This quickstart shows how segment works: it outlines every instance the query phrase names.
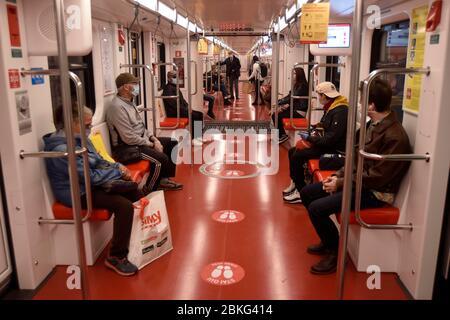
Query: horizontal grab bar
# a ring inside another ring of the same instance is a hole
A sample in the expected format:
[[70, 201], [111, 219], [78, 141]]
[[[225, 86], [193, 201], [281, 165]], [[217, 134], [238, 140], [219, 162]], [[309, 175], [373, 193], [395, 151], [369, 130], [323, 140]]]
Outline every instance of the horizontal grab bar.
[[364, 150], [360, 150], [360, 153], [364, 158], [377, 161], [406, 161], [423, 160], [427, 162], [429, 162], [431, 158], [430, 154], [428, 153], [424, 155], [414, 154], [402, 154], [386, 155], [382, 155], [365, 152]]
[[[46, 152], [26, 153], [23, 149], [20, 153], [20, 157], [21, 159], [30, 158], [64, 158], [69, 156], [68, 152]], [[89, 151], [85, 148], [81, 149], [76, 151], [76, 155], [81, 155]]]

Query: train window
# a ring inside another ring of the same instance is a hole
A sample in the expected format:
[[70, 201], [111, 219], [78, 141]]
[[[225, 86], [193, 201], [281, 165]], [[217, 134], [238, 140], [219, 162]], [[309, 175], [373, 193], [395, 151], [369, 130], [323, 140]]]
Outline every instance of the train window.
[[[341, 69], [342, 68], [334, 67], [328, 67], [330, 68], [326, 68], [326, 81], [331, 82], [336, 86], [337, 90], [340, 90]], [[327, 60], [326, 63], [329, 64], [337, 64], [340, 62], [340, 58], [337, 56], [327, 56]]]
[[[410, 21], [408, 20], [392, 24], [382, 26], [381, 29], [375, 30], [372, 42], [371, 71], [383, 68], [405, 68], [407, 63], [407, 59]], [[403, 104], [405, 80], [405, 75], [391, 75], [384, 78], [390, 82], [393, 90], [392, 110], [396, 112], [401, 122], [403, 119]]]
[[[166, 63], [166, 53], [165, 44], [163, 43], [159, 43], [158, 41], [158, 61], [161, 63]], [[159, 83], [160, 87], [159, 90], [163, 90], [163, 86], [165, 85], [166, 81], [166, 66], [161, 66], [159, 69]]]
[[[139, 33], [137, 32], [130, 32], [129, 35], [129, 60], [131, 64], [142, 64], [141, 53], [141, 37]], [[135, 76], [140, 77], [142, 76], [141, 69], [132, 69], [131, 71]], [[136, 102], [138, 106], [142, 104], [142, 100], [141, 96], [138, 96]], [[141, 90], [141, 94], [143, 91], [145, 90]]]
[[[95, 94], [95, 87], [93, 69], [92, 53], [88, 55], [80, 57], [69, 57], [69, 69], [80, 77], [80, 79], [83, 83], [86, 106], [92, 110], [95, 114], [96, 103]], [[59, 77], [50, 77], [50, 83], [51, 95], [53, 111], [62, 106], [62, 99]], [[58, 57], [53, 57], [48, 57], [48, 61], [49, 69], [59, 69]], [[71, 82], [70, 84], [72, 100], [76, 100], [76, 92], [74, 84]]]

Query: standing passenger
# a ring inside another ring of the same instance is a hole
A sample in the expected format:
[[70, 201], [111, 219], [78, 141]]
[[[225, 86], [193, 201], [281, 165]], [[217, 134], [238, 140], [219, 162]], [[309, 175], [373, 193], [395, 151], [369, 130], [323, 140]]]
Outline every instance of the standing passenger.
[[240, 60], [236, 57], [234, 55], [231, 51], [228, 58], [225, 60], [226, 61], [221, 63], [221, 65], [226, 65], [226, 73], [228, 82], [230, 87], [231, 99], [237, 98], [235, 99], [239, 100], [240, 99], [239, 94], [239, 81], [241, 70], [241, 65]]
[[261, 104], [259, 103], [264, 103], [264, 100], [261, 93], [261, 85], [263, 84], [264, 80], [262, 76], [261, 67], [259, 60], [259, 57], [255, 56], [253, 58], [252, 72], [249, 78], [249, 81], [255, 84], [255, 100], [256, 101], [251, 104], [255, 106]]

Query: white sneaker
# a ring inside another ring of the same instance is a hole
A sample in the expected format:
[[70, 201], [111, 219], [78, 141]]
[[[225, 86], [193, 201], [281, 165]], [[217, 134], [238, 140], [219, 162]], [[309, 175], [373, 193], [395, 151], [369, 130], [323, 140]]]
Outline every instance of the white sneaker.
[[299, 190], [295, 190], [292, 194], [289, 195], [284, 197], [285, 202], [289, 203], [290, 204], [298, 204], [302, 203], [301, 197], [299, 192], [297, 191]]
[[195, 147], [199, 147], [203, 146], [203, 140], [201, 138], [197, 138], [193, 140], [192, 141], [192, 145]]
[[294, 182], [291, 179], [291, 183], [290, 186], [283, 191], [283, 196], [287, 196], [294, 192], [296, 190], [296, 186]]

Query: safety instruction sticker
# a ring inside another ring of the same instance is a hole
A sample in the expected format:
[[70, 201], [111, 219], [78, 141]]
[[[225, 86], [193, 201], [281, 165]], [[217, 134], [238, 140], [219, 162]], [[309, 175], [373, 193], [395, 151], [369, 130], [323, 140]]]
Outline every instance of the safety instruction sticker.
[[202, 279], [208, 283], [212, 285], [219, 286], [226, 286], [235, 284], [241, 281], [245, 276], [245, 270], [240, 266], [236, 264], [228, 262], [217, 262], [209, 265], [204, 268], [201, 274]]
[[9, 79], [9, 83], [10, 89], [17, 89], [21, 87], [20, 76], [19, 70], [17, 69], [9, 69], [8, 72]]
[[314, 44], [327, 43], [328, 39], [328, 30], [330, 15], [330, 3], [309, 3], [303, 5], [302, 10], [302, 14], [300, 30], [300, 39], [301, 44]]
[[[34, 75], [31, 77], [32, 85], [41, 85], [45, 83], [45, 80], [44, 75]], [[43, 68], [32, 68], [31, 70], [40, 71], [38, 70], [43, 70]]]
[[212, 215], [212, 219], [218, 222], [225, 224], [232, 224], [240, 222], [244, 220], [246, 216], [242, 213], [237, 211], [231, 210], [224, 210], [216, 212]]
[[[409, 43], [407, 66], [409, 68], [421, 68], [424, 66], [424, 62], [426, 38], [426, 25], [428, 13], [428, 5], [427, 5], [412, 10], [412, 14]], [[418, 114], [420, 107], [420, 100], [422, 88], [422, 83], [423, 75], [415, 75], [411, 77], [407, 75], [406, 79], [404, 105], [404, 109]]]
[[7, 5], [7, 10], [8, 22], [10, 37], [10, 43], [12, 47], [21, 47], [21, 38], [19, 24], [18, 13], [17, 6], [13, 5]]

